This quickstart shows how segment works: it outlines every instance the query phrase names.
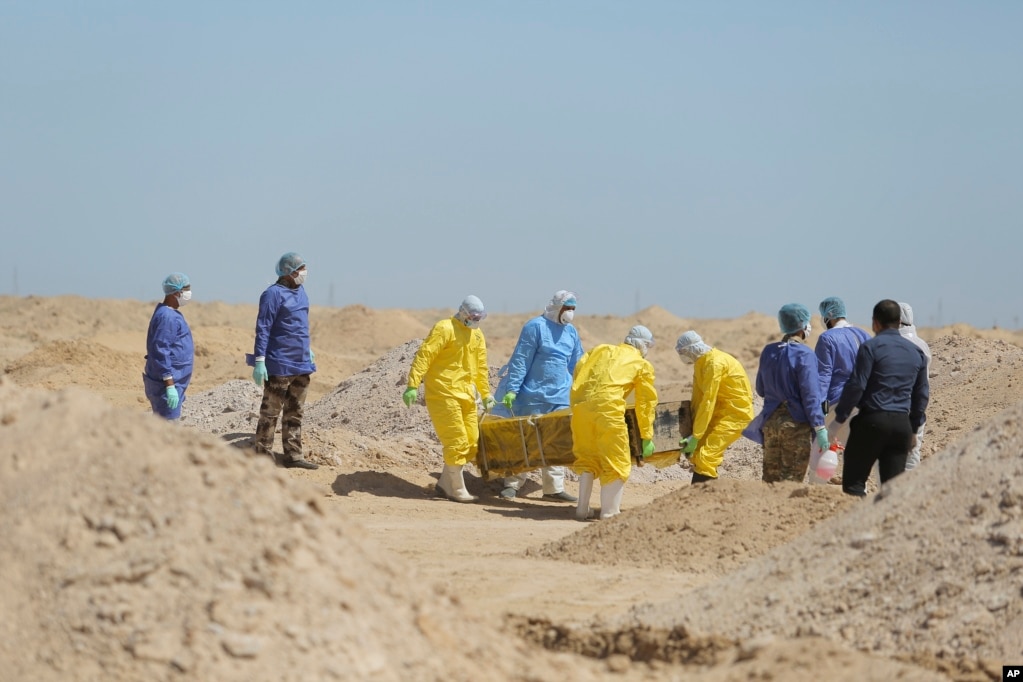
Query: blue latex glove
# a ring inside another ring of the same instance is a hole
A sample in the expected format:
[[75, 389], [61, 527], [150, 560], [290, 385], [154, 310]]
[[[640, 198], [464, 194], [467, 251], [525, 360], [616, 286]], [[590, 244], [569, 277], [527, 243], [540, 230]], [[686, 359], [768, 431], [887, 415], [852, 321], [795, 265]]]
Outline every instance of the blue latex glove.
[[169, 408], [173, 410], [177, 408], [179, 404], [179, 396], [175, 385], [165, 386], [165, 394], [167, 402]]
[[680, 447], [685, 455], [689, 456], [694, 452], [698, 445], [698, 439], [694, 436], [691, 435], [680, 440], [679, 443]]
[[402, 395], [402, 399], [405, 405], [409, 408], [415, 402], [418, 396], [418, 389], [414, 387], [409, 387], [404, 391]]
[[484, 397], [482, 402], [485, 412], [489, 413], [496, 404], [495, 399], [489, 396], [485, 398]]
[[512, 392], [506, 392], [502, 399], [502, 402], [509, 410], [512, 409], [513, 404], [516, 397], [516, 393]]
[[829, 441], [827, 429], [821, 426], [816, 432], [815, 439], [816, 437], [816, 443], [819, 449], [823, 451], [829, 449]]
[[255, 361], [253, 373], [253, 379], [257, 386], [262, 386], [264, 382], [268, 380], [268, 376], [265, 365], [265, 361]]
[[644, 458], [648, 457], [654, 453], [655, 447], [653, 441], [646, 439], [642, 439], [642, 455]]

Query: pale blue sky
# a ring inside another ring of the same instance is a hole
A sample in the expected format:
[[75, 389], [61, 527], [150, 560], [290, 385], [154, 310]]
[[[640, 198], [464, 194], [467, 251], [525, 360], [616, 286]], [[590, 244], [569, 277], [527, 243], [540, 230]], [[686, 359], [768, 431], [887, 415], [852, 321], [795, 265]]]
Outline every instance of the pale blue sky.
[[296, 249], [309, 261], [308, 291], [313, 304], [411, 308], [453, 307], [474, 292], [495, 312], [538, 311], [556, 288], [577, 290], [581, 313], [628, 314], [653, 303], [683, 317], [734, 317], [753, 310], [771, 314], [790, 300], [815, 308], [829, 294], [844, 297], [852, 321], [868, 325], [872, 305], [882, 297], [910, 301], [921, 325], [959, 321], [981, 326], [1023, 327], [1023, 2], [594, 2], [15, 2], [0, 0], [0, 293], [157, 300], [162, 277], [175, 269], [190, 274], [196, 299], [256, 303], [281, 253]]

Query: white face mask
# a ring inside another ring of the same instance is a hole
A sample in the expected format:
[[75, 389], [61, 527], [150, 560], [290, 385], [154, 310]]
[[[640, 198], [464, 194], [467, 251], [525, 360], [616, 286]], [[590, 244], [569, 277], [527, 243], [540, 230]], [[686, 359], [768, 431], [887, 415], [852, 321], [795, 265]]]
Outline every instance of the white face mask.
[[575, 311], [573, 310], [566, 310], [561, 313], [560, 318], [560, 323], [564, 325], [570, 324], [573, 320]]
[[186, 304], [191, 300], [192, 294], [192, 290], [184, 290], [178, 293], [178, 305], [182, 306]]
[[679, 353], [679, 356], [684, 364], [688, 364], [691, 365], [695, 363], [695, 359], [687, 353]]
[[305, 281], [307, 276], [307, 269], [302, 269], [304, 270], [299, 270], [294, 273], [293, 278], [294, 283], [298, 286], [302, 285]]
[[807, 323], [807, 324], [804, 330], [805, 332], [805, 337], [809, 339], [810, 333], [811, 335], [812, 328], [810, 323]]
[[478, 329], [480, 325], [480, 321], [474, 320], [464, 319], [463, 323], [467, 328], [472, 329]]

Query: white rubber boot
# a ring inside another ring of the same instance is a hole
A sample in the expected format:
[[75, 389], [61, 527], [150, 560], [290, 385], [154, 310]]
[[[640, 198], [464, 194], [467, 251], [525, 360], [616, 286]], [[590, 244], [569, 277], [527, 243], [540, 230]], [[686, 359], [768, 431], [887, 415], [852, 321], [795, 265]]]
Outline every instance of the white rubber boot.
[[591, 473], [581, 473], [579, 483], [579, 493], [576, 511], [576, 519], [585, 521], [589, 516], [590, 509], [589, 504], [595, 476]]
[[435, 488], [435, 494], [440, 497], [449, 498], [451, 497], [451, 487], [449, 482], [448, 465], [443, 466]]
[[601, 506], [601, 510], [600, 519], [607, 519], [620, 514], [620, 506], [624, 490], [625, 481], [621, 479], [618, 479], [606, 485], [602, 485], [600, 490]]
[[[458, 490], [459, 486], [464, 491], [465, 484], [458, 485], [462, 480], [460, 475], [462, 467], [445, 464], [437, 483], [437, 495], [458, 502], [472, 502], [472, 499], [466, 500], [459, 499]], [[467, 490], [464, 495], [470, 495]]]
[[478, 501], [478, 497], [470, 495], [465, 486], [463, 472], [464, 466], [454, 466], [445, 464], [440, 477], [437, 487], [437, 493], [455, 502], [466, 503]]

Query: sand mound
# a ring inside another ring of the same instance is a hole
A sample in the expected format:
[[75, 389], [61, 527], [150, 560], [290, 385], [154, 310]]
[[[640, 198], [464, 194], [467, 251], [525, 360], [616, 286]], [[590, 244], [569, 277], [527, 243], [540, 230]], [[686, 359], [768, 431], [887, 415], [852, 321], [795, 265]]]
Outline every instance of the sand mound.
[[230, 438], [234, 434], [246, 433], [253, 436], [258, 421], [260, 405], [263, 393], [263, 389], [250, 380], [232, 380], [203, 393], [188, 393], [182, 407], [181, 423], [205, 432]]
[[338, 310], [329, 308], [317, 309], [310, 315], [311, 335], [314, 341], [314, 347], [340, 354], [369, 353], [378, 357], [382, 350], [402, 344], [411, 338], [421, 338], [430, 330], [407, 312], [400, 310], [374, 310], [361, 305], [351, 305]]
[[774, 548], [792, 540], [819, 523], [848, 508], [856, 500], [842, 494], [838, 486], [809, 486], [792, 483], [765, 484], [761, 482], [721, 479], [713, 484], [683, 488], [670, 493], [649, 504], [600, 523], [589, 524], [587, 528], [532, 552], [538, 556], [576, 561], [580, 563], [625, 564], [655, 568], [669, 566], [672, 570], [717, 576], [732, 571]]
[[924, 455], [938, 451], [962, 437], [965, 431], [1023, 400], [1023, 348], [1001, 340], [956, 334], [940, 337], [929, 343], [933, 355], [929, 377], [931, 396], [923, 445]]
[[[487, 630], [442, 590], [419, 586], [412, 570], [381, 550], [341, 512], [325, 518], [319, 490], [294, 481], [262, 459], [249, 457], [208, 437], [147, 416], [107, 407], [88, 394], [72, 391], [56, 394], [20, 389], [7, 382], [0, 383], [0, 430], [12, 455], [0, 464], [5, 532], [0, 535], [0, 591], [5, 612], [0, 639], [0, 667], [8, 680], [128, 680], [177, 678], [177, 673], [208, 680], [521, 679], [516, 661], [528, 656], [531, 674], [550, 679], [568, 674], [562, 662]], [[571, 673], [593, 679], [575, 664]]]
[[415, 339], [393, 348], [362, 371], [340, 382], [334, 390], [305, 409], [306, 423], [321, 429], [342, 427], [366, 436], [381, 437], [407, 436], [412, 434], [433, 438], [434, 431], [421, 399], [419, 407], [407, 408], [401, 400], [413, 358], [423, 339]]
[[0, 297], [0, 328], [4, 335], [18, 336], [27, 335], [37, 341], [47, 341], [57, 339], [90, 337], [100, 333], [136, 329], [146, 329], [156, 302], [146, 303], [133, 300], [99, 300], [70, 295], [54, 297]]
[[106, 388], [117, 387], [135, 387], [142, 394], [142, 372], [145, 364], [142, 355], [116, 351], [97, 343], [84, 340], [60, 340], [46, 343], [10, 363], [5, 369], [5, 373], [20, 384], [31, 385], [54, 389], [64, 388], [71, 385], [92, 385]]
[[[777, 636], [820, 635], [865, 651], [892, 656], [911, 656], [917, 660], [979, 661], [990, 667], [1023, 657], [1023, 596], [1020, 589], [1023, 545], [1023, 405], [1018, 405], [983, 425], [959, 443], [924, 462], [921, 467], [894, 480], [884, 494], [857, 504], [732, 574], [675, 602], [637, 608], [629, 621], [662, 627], [678, 626], [743, 639], [765, 634]], [[775, 519], [762, 519], [766, 532]]]

